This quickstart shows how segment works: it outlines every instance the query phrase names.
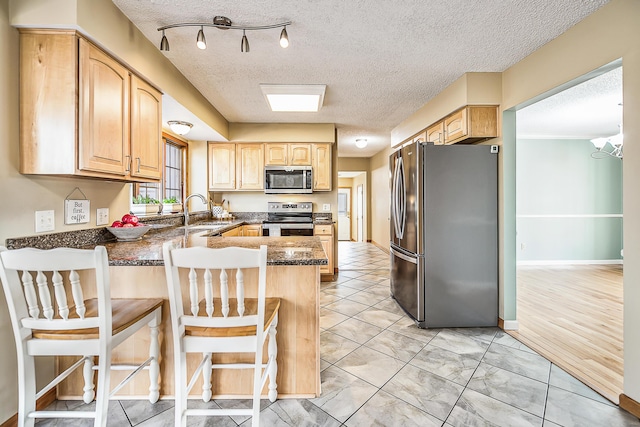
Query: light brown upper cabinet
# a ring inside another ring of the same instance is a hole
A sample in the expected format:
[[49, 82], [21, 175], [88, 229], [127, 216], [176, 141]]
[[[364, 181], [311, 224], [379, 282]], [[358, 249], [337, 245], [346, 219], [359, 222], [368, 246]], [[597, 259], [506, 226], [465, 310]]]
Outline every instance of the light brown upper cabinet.
[[263, 143], [208, 143], [208, 179], [210, 191], [223, 190], [264, 190], [264, 154]]
[[264, 190], [264, 155], [263, 144], [248, 144], [242, 143], [236, 145], [236, 166], [237, 190]]
[[448, 145], [456, 143], [472, 143], [483, 139], [497, 137], [498, 133], [497, 120], [498, 106], [468, 106], [456, 111], [443, 119], [444, 144]]
[[412, 142], [418, 142], [422, 143], [426, 142], [426, 130], [425, 132], [421, 132], [420, 134], [414, 136], [412, 140], [414, 141]]
[[299, 143], [265, 143], [265, 166], [311, 166], [312, 162], [311, 148], [311, 144]]
[[444, 121], [439, 121], [426, 129], [426, 141], [429, 142], [434, 143], [434, 145], [444, 145]]
[[230, 143], [208, 143], [208, 172], [209, 190], [235, 190], [236, 170], [236, 164], [235, 160], [236, 150], [236, 144]]
[[73, 31], [20, 29], [20, 68], [20, 172], [26, 174], [38, 174], [82, 176], [133, 182], [155, 182], [161, 180], [162, 166], [161, 114], [161, 93], [138, 77], [120, 63]]
[[161, 180], [162, 176], [163, 158], [163, 148], [161, 128], [162, 124], [161, 94], [150, 85], [135, 75], [131, 75], [131, 156], [132, 162], [130, 176]]
[[332, 173], [332, 144], [328, 143], [318, 143], [316, 144], [312, 144], [312, 157], [313, 179], [314, 180], [313, 191], [331, 191]]

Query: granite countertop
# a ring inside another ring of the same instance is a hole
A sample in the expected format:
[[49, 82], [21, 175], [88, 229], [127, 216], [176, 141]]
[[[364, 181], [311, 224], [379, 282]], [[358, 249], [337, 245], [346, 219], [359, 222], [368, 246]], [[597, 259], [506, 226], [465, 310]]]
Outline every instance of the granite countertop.
[[[199, 228], [203, 223], [192, 224], [188, 229], [181, 226], [161, 228], [150, 231], [137, 241], [129, 242], [122, 242], [114, 241], [102, 243], [106, 248], [109, 256], [109, 266], [163, 266], [162, 247], [166, 241], [171, 241], [177, 246], [181, 247], [204, 246], [212, 248], [218, 248], [230, 246], [237, 246], [249, 248], [257, 248], [263, 244], [268, 245], [267, 260], [267, 265], [327, 265], [328, 261], [319, 237], [222, 237], [219, 233], [245, 223], [245, 221], [235, 221], [222, 224], [220, 229], [210, 230]], [[215, 226], [216, 222], [205, 222], [209, 226]]]
[[[310, 236], [272, 237], [221, 237], [223, 232], [245, 224], [261, 224], [264, 218], [259, 214], [250, 214], [227, 221], [211, 220], [207, 213], [192, 216], [193, 222], [187, 227], [182, 226], [182, 215], [143, 217], [143, 222], [153, 227], [140, 240], [128, 242], [120, 242], [105, 228], [101, 227], [83, 230], [7, 239], [5, 244], [10, 249], [17, 249], [23, 247], [34, 247], [42, 249], [61, 247], [93, 248], [97, 245], [105, 245], [109, 258], [109, 266], [163, 266], [162, 247], [165, 241], [172, 241], [177, 246], [185, 247], [196, 246], [204, 246], [215, 248], [234, 246], [257, 248], [264, 243], [268, 246], [267, 265], [327, 265], [328, 261], [319, 237]], [[314, 218], [314, 224], [332, 224], [331, 218]]]

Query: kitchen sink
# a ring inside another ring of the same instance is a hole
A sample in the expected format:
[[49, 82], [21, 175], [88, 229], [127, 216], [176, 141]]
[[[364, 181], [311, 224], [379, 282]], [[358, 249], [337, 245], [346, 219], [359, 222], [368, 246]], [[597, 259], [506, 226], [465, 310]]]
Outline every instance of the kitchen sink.
[[201, 224], [199, 225], [194, 225], [184, 226], [178, 227], [182, 229], [199, 230], [216, 230], [222, 228], [226, 226], [226, 224]]

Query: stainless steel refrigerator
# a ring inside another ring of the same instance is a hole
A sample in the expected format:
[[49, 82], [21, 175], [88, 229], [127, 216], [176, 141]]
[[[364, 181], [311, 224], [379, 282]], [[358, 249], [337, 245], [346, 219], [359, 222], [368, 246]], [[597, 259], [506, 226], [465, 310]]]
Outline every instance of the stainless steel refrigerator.
[[497, 146], [483, 145], [452, 145], [448, 146], [412, 143], [392, 153], [390, 157], [391, 183], [390, 247], [391, 251], [391, 295], [420, 328], [496, 326], [498, 321], [497, 172]]

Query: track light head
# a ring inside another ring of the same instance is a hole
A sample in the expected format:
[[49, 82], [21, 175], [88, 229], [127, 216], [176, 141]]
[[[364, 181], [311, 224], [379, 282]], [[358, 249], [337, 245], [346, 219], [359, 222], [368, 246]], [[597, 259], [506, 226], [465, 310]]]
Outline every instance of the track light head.
[[282, 48], [287, 48], [289, 45], [288, 35], [287, 33], [286, 26], [284, 26], [280, 36], [280, 44]]
[[162, 51], [168, 51], [170, 50], [168, 40], [165, 35], [163, 29], [162, 40], [161, 38], [160, 49]]
[[250, 51], [249, 44], [247, 36], [246, 38], [245, 30], [243, 30], [243, 36], [241, 42], [241, 52], [247, 53]]
[[196, 43], [198, 48], [202, 50], [206, 49], [206, 41], [205, 36], [203, 31], [203, 27], [202, 26], [197, 35], [197, 41]]

